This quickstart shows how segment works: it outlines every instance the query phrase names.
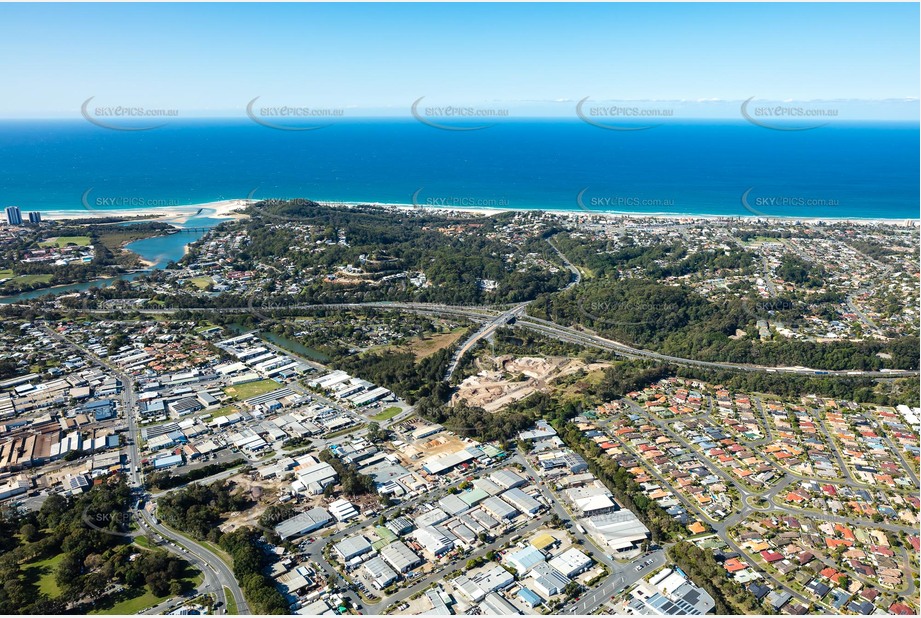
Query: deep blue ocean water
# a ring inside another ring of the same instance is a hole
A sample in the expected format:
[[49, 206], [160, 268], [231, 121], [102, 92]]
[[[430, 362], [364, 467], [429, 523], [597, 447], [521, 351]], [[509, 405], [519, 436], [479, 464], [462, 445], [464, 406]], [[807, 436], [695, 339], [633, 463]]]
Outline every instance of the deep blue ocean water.
[[315, 200], [576, 210], [715, 215], [919, 219], [919, 131], [917, 123], [836, 124], [807, 131], [774, 131], [739, 121], [668, 124], [644, 131], [608, 131], [577, 121], [513, 121], [476, 131], [444, 131], [410, 120], [342, 121], [316, 131], [278, 131], [240, 120], [178, 121], [150, 131], [131, 132], [107, 130], [83, 121], [5, 121], [0, 124], [0, 206], [15, 204], [26, 210], [78, 210], [88, 203], [95, 209], [191, 204], [231, 198], [303, 197]]

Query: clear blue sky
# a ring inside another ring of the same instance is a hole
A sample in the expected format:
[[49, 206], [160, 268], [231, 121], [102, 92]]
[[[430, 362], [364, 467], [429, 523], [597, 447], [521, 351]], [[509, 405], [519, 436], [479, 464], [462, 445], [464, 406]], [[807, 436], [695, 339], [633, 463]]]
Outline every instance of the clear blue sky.
[[917, 4], [866, 4], [691, 4], [539, 5], [491, 4], [319, 5], [261, 4], [144, 5], [0, 4], [0, 78], [5, 95], [0, 101], [0, 117], [77, 116], [80, 104], [91, 95], [100, 103], [181, 109], [184, 114], [236, 115], [255, 96], [280, 104], [404, 111], [420, 95], [450, 103], [576, 101], [580, 99], [743, 100], [753, 96], [766, 99], [902, 99], [919, 97], [919, 8]]

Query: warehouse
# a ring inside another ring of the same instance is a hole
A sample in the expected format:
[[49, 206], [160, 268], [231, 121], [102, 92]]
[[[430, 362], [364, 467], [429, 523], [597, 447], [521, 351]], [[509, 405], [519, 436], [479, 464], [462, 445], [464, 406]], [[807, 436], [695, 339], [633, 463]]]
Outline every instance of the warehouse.
[[448, 455], [438, 455], [430, 458], [423, 464], [423, 468], [427, 473], [435, 475], [445, 473], [462, 464], [484, 456], [483, 451], [476, 447], [469, 447]]
[[153, 463], [155, 469], [160, 470], [176, 466], [181, 465], [183, 461], [181, 455], [168, 455], [156, 459]]
[[341, 556], [343, 560], [347, 562], [356, 557], [363, 555], [372, 551], [371, 543], [363, 535], [358, 535], [353, 537], [347, 538], [334, 545], [335, 551]]
[[545, 563], [539, 563], [531, 570], [531, 575], [533, 579], [529, 582], [529, 586], [535, 590], [546, 599], [561, 593], [571, 580], [549, 564]]
[[168, 406], [169, 410], [174, 414], [178, 416], [184, 416], [200, 410], [204, 407], [198, 399], [190, 397], [188, 397], [169, 403]]
[[584, 519], [587, 529], [596, 538], [600, 537], [615, 553], [627, 553], [639, 550], [643, 542], [651, 537], [648, 529], [636, 516], [633, 512], [623, 508], [615, 514]]
[[491, 530], [499, 525], [499, 522], [481, 508], [478, 508], [468, 513], [473, 519], [487, 530]]
[[420, 440], [440, 432], [443, 430], [443, 426], [435, 424], [436, 425], [429, 425], [423, 426], [414, 430], [411, 435], [413, 440]]
[[579, 550], [571, 547], [570, 549], [558, 556], [550, 560], [549, 564], [556, 569], [562, 574], [570, 578], [578, 574], [583, 572], [593, 564], [593, 560]]
[[303, 535], [326, 526], [333, 521], [328, 511], [322, 508], [313, 508], [282, 522], [275, 527], [275, 531], [279, 536], [283, 540]]
[[504, 616], [505, 615], [519, 615], [522, 613], [506, 600], [494, 592], [486, 595], [484, 599], [480, 602], [480, 608], [483, 614]]
[[329, 507], [330, 513], [340, 522], [344, 522], [350, 519], [357, 517], [359, 514], [356, 508], [348, 501], [344, 499], [340, 499], [330, 504]]
[[545, 557], [542, 552], [533, 547], [529, 546], [527, 547], [506, 555], [505, 560], [509, 565], [517, 571], [520, 576], [530, 571], [536, 565], [545, 561]]
[[543, 506], [535, 499], [518, 488], [513, 488], [501, 494], [501, 498], [522, 512], [528, 514], [536, 514]]
[[504, 489], [509, 489], [519, 487], [527, 484], [527, 480], [516, 473], [508, 469], [501, 469], [491, 474], [489, 478], [496, 484]]
[[435, 525], [445, 521], [450, 518], [445, 511], [439, 508], [435, 508], [416, 517], [414, 521], [416, 527], [422, 527]]
[[363, 566], [363, 568], [371, 579], [373, 584], [378, 590], [382, 590], [398, 579], [397, 573], [381, 558], [376, 556], [367, 561]]
[[409, 532], [413, 529], [413, 522], [404, 516], [399, 516], [385, 523], [387, 528], [397, 535], [402, 535]]
[[338, 479], [336, 471], [329, 463], [322, 462], [311, 466], [304, 467], [297, 471], [298, 479], [304, 486], [308, 486], [312, 483], [316, 483], [320, 486], [321, 490], [331, 483], [335, 483]]
[[517, 596], [532, 609], [543, 603], [542, 599], [534, 592], [527, 588], [524, 587], [518, 590]]
[[454, 539], [450, 537], [441, 530], [433, 526], [419, 528], [413, 534], [416, 540], [420, 544], [431, 554], [436, 558], [453, 549], [454, 545]]
[[517, 509], [493, 495], [482, 502], [481, 507], [487, 511], [493, 516], [499, 520], [509, 520], [514, 518], [518, 513]]
[[360, 407], [373, 403], [390, 395], [390, 391], [387, 389], [382, 387], [378, 387], [370, 391], [354, 397], [351, 400], [355, 406]]
[[399, 573], [405, 573], [425, 562], [406, 545], [400, 541], [396, 541], [379, 550], [381, 557]]

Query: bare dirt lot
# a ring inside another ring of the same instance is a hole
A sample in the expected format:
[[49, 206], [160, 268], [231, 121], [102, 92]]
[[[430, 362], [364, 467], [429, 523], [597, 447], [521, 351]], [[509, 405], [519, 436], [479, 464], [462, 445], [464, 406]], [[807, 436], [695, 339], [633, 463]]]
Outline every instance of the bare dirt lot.
[[487, 412], [494, 412], [505, 406], [525, 398], [537, 391], [546, 391], [556, 380], [582, 370], [589, 372], [608, 367], [607, 363], [587, 363], [580, 359], [561, 357], [522, 357], [503, 356], [492, 359], [481, 359], [478, 364], [482, 369], [479, 374], [467, 378], [461, 383], [457, 392], [452, 398], [452, 404], [464, 400], [470, 405], [483, 407]]
[[415, 442], [406, 446], [402, 451], [396, 454], [408, 463], [414, 460], [421, 460], [435, 455], [455, 453], [468, 445], [463, 440], [453, 435], [442, 433]]
[[255, 506], [244, 511], [231, 513], [226, 520], [220, 527], [222, 531], [229, 532], [244, 526], [257, 526], [259, 518], [270, 505], [276, 503], [283, 490], [289, 483], [278, 479], [264, 480], [260, 479], [254, 480], [244, 474], [239, 474], [231, 477], [227, 480], [235, 484], [235, 493], [242, 493], [256, 502]]

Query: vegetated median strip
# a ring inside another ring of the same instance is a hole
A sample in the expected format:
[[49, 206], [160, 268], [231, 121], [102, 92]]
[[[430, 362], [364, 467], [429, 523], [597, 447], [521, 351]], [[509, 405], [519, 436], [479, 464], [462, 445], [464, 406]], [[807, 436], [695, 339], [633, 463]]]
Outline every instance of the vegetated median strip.
[[208, 541], [195, 539], [188, 534], [184, 532], [169, 526], [161, 522], [160, 525], [174, 533], [175, 533], [185, 538], [194, 544], [199, 545], [212, 552], [227, 564], [227, 566], [232, 568], [233, 564], [233, 559], [227, 552]]
[[238, 612], [236, 601], [231, 591], [228, 587], [224, 586], [223, 589], [226, 600], [226, 613], [230, 615], [236, 615]]

